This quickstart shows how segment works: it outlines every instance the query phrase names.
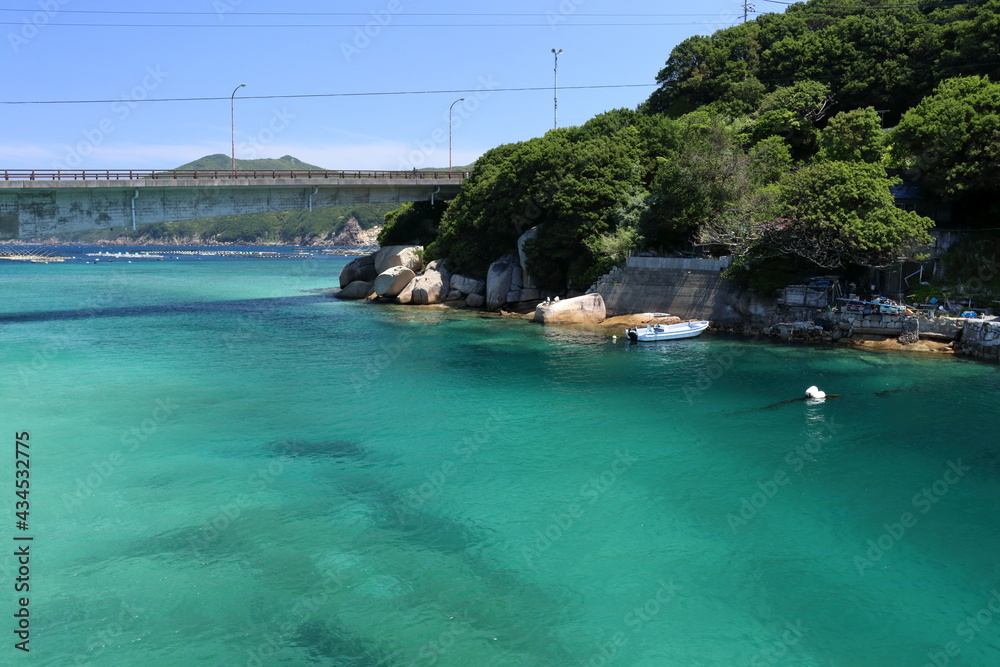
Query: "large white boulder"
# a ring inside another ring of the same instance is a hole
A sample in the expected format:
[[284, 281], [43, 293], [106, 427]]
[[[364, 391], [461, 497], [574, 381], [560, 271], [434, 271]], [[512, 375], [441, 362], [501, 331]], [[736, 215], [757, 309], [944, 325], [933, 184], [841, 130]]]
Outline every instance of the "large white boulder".
[[559, 301], [539, 304], [536, 308], [533, 321], [545, 324], [565, 324], [569, 323], [598, 324], [606, 318], [606, 307], [603, 299], [599, 293], [592, 293]]
[[358, 281], [373, 282], [379, 272], [375, 270], [374, 255], [366, 255], [357, 257], [349, 262], [342, 270], [339, 277], [340, 287], [344, 288], [351, 282]]
[[422, 250], [422, 246], [384, 246], [373, 254], [375, 268], [378, 275], [386, 270], [394, 266], [405, 266], [416, 273], [423, 268], [423, 264], [417, 252]]
[[378, 275], [375, 280], [373, 287], [376, 294], [381, 297], [388, 298], [394, 298], [415, 278], [415, 274], [412, 270], [405, 266], [395, 266], [387, 269]]
[[[411, 294], [411, 303], [415, 305], [425, 305], [437, 303], [445, 300], [450, 290], [448, 273], [433, 269], [429, 267], [424, 273], [414, 279]], [[440, 263], [436, 266], [444, 268]]]
[[514, 269], [519, 267], [518, 255], [508, 253], [492, 263], [489, 268], [486, 281], [486, 301], [487, 311], [497, 311], [506, 301], [507, 294], [511, 291], [512, 278]]

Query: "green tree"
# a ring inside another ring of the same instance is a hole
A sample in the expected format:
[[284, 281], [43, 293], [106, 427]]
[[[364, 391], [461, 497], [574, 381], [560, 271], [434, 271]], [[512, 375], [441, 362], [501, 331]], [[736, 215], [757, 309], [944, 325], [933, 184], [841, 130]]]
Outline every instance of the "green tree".
[[833, 99], [828, 85], [813, 80], [802, 80], [791, 85], [779, 88], [765, 96], [755, 115], [753, 121], [747, 129], [748, 135], [753, 142], [772, 136], [779, 136], [785, 139], [792, 151], [793, 157], [800, 160], [809, 157], [815, 152], [818, 139], [820, 122], [824, 119], [832, 103]]
[[830, 119], [829, 123], [821, 130], [819, 138], [819, 156], [821, 160], [878, 163], [883, 160], [884, 139], [880, 116], [871, 106], [867, 108], [838, 113]]
[[914, 177], [936, 194], [948, 197], [993, 190], [1000, 176], [1000, 86], [983, 76], [952, 78], [942, 82], [931, 95], [925, 98], [914, 108], [906, 112], [892, 133], [893, 156], [912, 170]]
[[760, 228], [759, 241], [787, 253], [797, 255], [823, 267], [833, 268], [853, 264], [869, 267], [886, 267], [897, 263], [904, 258], [919, 258], [932, 240], [927, 231], [934, 225], [930, 219], [895, 207], [890, 188], [900, 180], [888, 177], [881, 166], [862, 162], [821, 162], [804, 167], [783, 180], [779, 189], [777, 209], [779, 217]]
[[542, 137], [488, 151], [479, 161], [441, 221], [441, 235], [427, 252], [436, 257], [445, 257], [453, 270], [483, 276], [490, 263], [505, 253], [516, 251], [517, 238], [531, 227], [541, 225], [538, 237], [526, 245], [528, 271], [545, 287], [564, 288], [568, 281], [581, 286], [596, 278], [604, 263], [599, 237], [617, 230], [614, 212], [643, 190], [644, 172], [637, 128], [627, 125], [604, 135], [579, 128], [556, 129]]
[[734, 235], [740, 236], [748, 218], [766, 214], [767, 203], [772, 197], [767, 187], [775, 182], [790, 168], [791, 158], [787, 144], [779, 137], [769, 137], [746, 149], [741, 125], [716, 114], [700, 111], [679, 119], [683, 126], [677, 146], [660, 159], [647, 213], [643, 216], [642, 232], [649, 246], [662, 250], [678, 249], [694, 240], [707, 245], [725, 244]]

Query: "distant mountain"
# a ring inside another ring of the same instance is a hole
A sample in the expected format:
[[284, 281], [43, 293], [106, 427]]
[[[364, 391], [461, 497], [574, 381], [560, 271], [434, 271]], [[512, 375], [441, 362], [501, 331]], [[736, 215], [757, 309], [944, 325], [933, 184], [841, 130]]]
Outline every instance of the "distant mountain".
[[[236, 169], [259, 169], [264, 170], [271, 169], [322, 170], [326, 168], [306, 163], [290, 155], [287, 155], [277, 159], [268, 158], [256, 159], [236, 159]], [[179, 169], [204, 169], [213, 170], [231, 169], [232, 165], [231, 157], [223, 154], [213, 154], [198, 159], [176, 168]]]

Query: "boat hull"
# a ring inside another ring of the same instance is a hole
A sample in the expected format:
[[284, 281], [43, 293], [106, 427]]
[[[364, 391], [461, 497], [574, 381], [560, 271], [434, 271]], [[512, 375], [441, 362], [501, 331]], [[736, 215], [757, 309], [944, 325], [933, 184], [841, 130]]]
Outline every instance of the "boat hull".
[[642, 328], [627, 329], [625, 333], [632, 342], [653, 342], [667, 340], [675, 340], [696, 337], [709, 327], [709, 321], [694, 321], [665, 326], [661, 325], [649, 326]]

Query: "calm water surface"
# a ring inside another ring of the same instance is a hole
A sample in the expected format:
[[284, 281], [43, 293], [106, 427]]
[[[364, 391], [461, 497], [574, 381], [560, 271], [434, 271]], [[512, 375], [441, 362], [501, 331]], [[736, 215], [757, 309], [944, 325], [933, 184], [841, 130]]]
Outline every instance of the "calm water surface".
[[[1000, 446], [996, 437], [998, 368], [960, 360], [773, 345], [710, 336], [639, 347], [596, 334], [451, 312], [338, 302], [314, 291], [334, 286], [345, 257], [302, 260], [182, 260], [36, 265], [0, 263], [0, 419], [10, 453], [15, 431], [31, 432], [30, 530], [15, 529], [12, 455], [0, 472], [6, 507], [0, 540], [31, 534], [31, 654], [13, 649], [16, 562], [9, 547], [0, 563], [5, 640], [2, 664], [187, 665], [1000, 665]], [[788, 402], [812, 383], [843, 398], [816, 405]]]

